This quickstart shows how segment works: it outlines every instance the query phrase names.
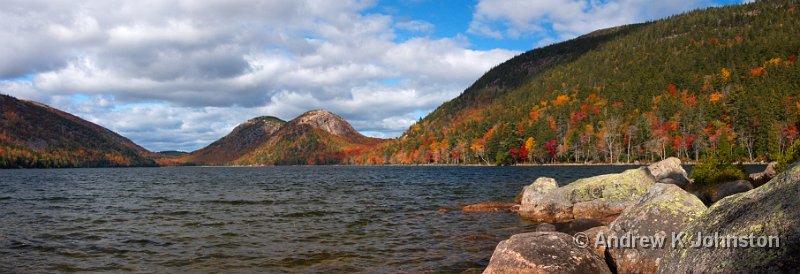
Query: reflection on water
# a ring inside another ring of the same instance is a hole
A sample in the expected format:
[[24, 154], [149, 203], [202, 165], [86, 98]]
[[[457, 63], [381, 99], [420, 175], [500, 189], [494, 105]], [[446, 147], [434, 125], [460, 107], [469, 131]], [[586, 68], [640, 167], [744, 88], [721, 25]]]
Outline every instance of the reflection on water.
[[[310, 167], [78, 169], [44, 170], [0, 170], [0, 273], [15, 272], [128, 271], [143, 272], [454, 272], [485, 267], [497, 242], [517, 233], [531, 230], [535, 225], [509, 213], [465, 214], [457, 210], [462, 205], [485, 201], [511, 201], [520, 188], [540, 176], [555, 177], [563, 184], [582, 177], [621, 171], [627, 167], [594, 167]], [[440, 208], [452, 209], [445, 213], [438, 212]]]

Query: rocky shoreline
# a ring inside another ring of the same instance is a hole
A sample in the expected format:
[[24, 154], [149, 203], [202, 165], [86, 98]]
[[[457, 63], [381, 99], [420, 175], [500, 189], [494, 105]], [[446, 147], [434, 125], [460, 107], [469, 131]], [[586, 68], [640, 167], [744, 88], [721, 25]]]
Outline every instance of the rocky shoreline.
[[[712, 188], [695, 186], [677, 158], [670, 158], [651, 165], [618, 173], [585, 178], [560, 187], [555, 179], [542, 177], [525, 187], [517, 196], [514, 203], [483, 203], [464, 207], [464, 212], [514, 212], [524, 219], [539, 223], [535, 231], [514, 235], [498, 244], [484, 273], [775, 273], [798, 273], [800, 269], [800, 209], [800, 163], [796, 163], [780, 174], [775, 174], [771, 164], [763, 173], [751, 174], [750, 180], [725, 183]], [[556, 231], [555, 227], [574, 224], [586, 225], [586, 229], [573, 235]]]

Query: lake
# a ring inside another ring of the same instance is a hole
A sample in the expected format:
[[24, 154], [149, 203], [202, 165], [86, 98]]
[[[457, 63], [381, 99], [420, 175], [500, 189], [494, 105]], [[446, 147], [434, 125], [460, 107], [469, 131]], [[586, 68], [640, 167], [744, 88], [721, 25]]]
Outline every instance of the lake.
[[[553, 177], [563, 184], [585, 177], [622, 171], [631, 167], [614, 166], [475, 167], [381, 167], [299, 166], [291, 167], [230, 168], [220, 167], [17, 170], [0, 170], [0, 273], [83, 272], [227, 272], [293, 273], [370, 272], [457, 272], [485, 268], [496, 244], [514, 234], [530, 231], [537, 225], [510, 213], [470, 214], [458, 211], [462, 205], [486, 201], [511, 201], [521, 188], [541, 176]], [[760, 172], [763, 167], [749, 167]]]

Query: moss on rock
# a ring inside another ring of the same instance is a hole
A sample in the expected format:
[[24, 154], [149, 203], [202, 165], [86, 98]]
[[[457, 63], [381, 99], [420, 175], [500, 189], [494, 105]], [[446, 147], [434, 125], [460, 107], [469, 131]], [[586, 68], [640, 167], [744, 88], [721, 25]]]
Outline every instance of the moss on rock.
[[688, 223], [702, 215], [706, 208], [704, 204], [693, 195], [673, 184], [663, 184], [659, 183], [650, 188], [646, 194], [632, 206], [625, 210], [610, 226], [609, 237], [621, 238], [627, 235], [639, 237], [650, 237], [656, 235], [664, 237], [666, 241], [665, 246], [658, 248], [630, 248], [626, 247], [620, 248], [610, 247], [608, 250], [619, 273], [652, 273], [658, 270], [662, 259], [670, 250], [671, 235], [678, 232]]
[[578, 180], [566, 186], [553, 189], [552, 186], [536, 193], [524, 196], [519, 214], [524, 218], [537, 222], [560, 223], [567, 222], [577, 219], [589, 219], [609, 223], [625, 209], [639, 199], [655, 183], [655, 179], [646, 168], [639, 168], [630, 170], [617, 174], [602, 175]]
[[660, 273], [796, 273], [800, 272], [800, 232], [800, 170], [800, 165], [796, 163], [784, 172], [778, 175], [766, 184], [753, 190], [724, 198], [712, 206], [703, 214], [690, 222], [682, 231], [686, 236], [684, 243], [690, 243], [696, 240], [697, 235], [712, 236], [716, 233], [720, 236], [747, 237], [752, 234], [756, 237], [778, 237], [779, 247], [745, 247], [729, 248], [721, 247], [713, 248], [701, 247], [697, 248], [689, 247], [672, 250], [665, 259], [664, 267], [659, 269]]

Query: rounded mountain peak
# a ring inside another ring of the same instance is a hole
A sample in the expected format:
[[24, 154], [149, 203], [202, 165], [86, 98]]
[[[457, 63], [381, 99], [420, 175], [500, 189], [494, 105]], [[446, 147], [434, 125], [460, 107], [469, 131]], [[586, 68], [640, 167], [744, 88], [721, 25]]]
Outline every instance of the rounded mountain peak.
[[312, 110], [305, 113], [295, 119], [294, 122], [299, 125], [306, 125], [323, 130], [334, 135], [341, 136], [359, 136], [360, 134], [346, 121], [341, 117], [329, 111], [323, 110]]
[[281, 119], [273, 116], [261, 116], [250, 119], [247, 122], [255, 123], [258, 122], [271, 122], [280, 123], [284, 123], [286, 122]]

